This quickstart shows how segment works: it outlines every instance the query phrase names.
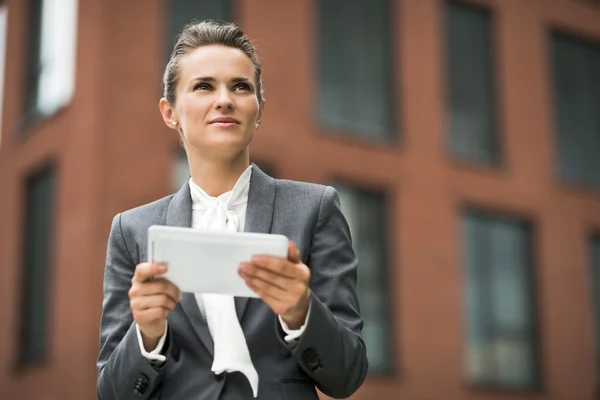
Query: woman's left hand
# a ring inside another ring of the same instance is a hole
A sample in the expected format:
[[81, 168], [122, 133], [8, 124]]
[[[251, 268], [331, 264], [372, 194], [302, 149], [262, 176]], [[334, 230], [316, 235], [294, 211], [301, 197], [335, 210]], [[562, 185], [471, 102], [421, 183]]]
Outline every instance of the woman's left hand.
[[266, 302], [276, 314], [280, 316], [290, 329], [298, 329], [304, 324], [308, 311], [310, 300], [310, 291], [309, 287], [310, 271], [308, 267], [300, 261], [299, 253], [294, 243], [290, 241], [288, 248], [288, 259], [270, 256], [255, 256], [250, 263], [241, 263], [237, 273], [245, 280], [246, 284]]

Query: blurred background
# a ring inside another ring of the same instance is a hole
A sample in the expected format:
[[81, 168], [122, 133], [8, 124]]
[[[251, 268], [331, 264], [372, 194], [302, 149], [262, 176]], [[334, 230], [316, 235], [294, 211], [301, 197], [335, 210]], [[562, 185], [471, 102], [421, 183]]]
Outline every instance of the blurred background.
[[263, 66], [267, 110], [252, 146], [253, 162], [275, 177], [330, 184], [338, 190], [359, 259], [359, 293], [370, 366], [369, 377], [353, 399], [463, 400], [546, 399], [573, 400], [597, 399], [600, 389], [600, 0], [573, 0], [3, 0], [0, 5], [0, 399], [93, 399], [95, 392], [104, 263], [111, 218], [117, 213], [167, 195], [178, 189], [190, 173], [176, 133], [164, 126], [158, 110], [162, 74], [177, 32], [192, 19], [217, 19], [238, 22], [256, 44]]

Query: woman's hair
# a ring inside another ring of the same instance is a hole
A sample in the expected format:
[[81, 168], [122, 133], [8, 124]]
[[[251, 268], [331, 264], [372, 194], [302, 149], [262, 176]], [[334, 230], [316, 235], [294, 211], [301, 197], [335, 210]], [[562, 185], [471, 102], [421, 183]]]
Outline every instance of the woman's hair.
[[232, 23], [226, 23], [209, 20], [193, 23], [186, 25], [178, 37], [163, 76], [164, 91], [163, 95], [171, 106], [175, 105], [176, 97], [175, 91], [179, 78], [179, 62], [181, 57], [202, 46], [216, 45], [220, 45], [238, 49], [244, 52], [254, 65], [255, 73], [255, 82], [259, 103], [262, 103], [263, 99], [262, 78], [261, 74], [262, 70], [254, 46], [245, 35], [241, 28]]

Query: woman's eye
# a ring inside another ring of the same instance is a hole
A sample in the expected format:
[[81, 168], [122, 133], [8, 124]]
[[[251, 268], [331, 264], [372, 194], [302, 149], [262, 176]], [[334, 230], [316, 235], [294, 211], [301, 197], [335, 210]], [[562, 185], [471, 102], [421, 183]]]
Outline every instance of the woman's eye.
[[208, 84], [204, 83], [199, 83], [194, 86], [194, 90], [210, 90], [210, 86]]
[[234, 87], [234, 90], [244, 90], [248, 91], [250, 90], [250, 86], [248, 84], [244, 83], [240, 83]]

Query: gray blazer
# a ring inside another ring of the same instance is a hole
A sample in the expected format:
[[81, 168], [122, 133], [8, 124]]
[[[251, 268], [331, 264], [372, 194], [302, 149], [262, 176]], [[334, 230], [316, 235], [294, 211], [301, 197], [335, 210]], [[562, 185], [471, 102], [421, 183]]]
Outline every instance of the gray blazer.
[[[253, 363], [259, 375], [259, 399], [277, 399], [297, 400], [318, 399], [315, 387], [333, 398], [346, 398], [357, 390], [364, 381], [368, 367], [365, 346], [361, 333], [363, 325], [356, 293], [357, 260], [351, 244], [349, 228], [340, 208], [337, 192], [332, 187], [270, 178], [253, 164], [246, 218], [245, 231], [282, 234], [297, 244], [303, 261], [311, 270], [311, 313], [304, 333], [296, 344], [287, 344], [277, 317], [261, 299], [235, 298], [236, 310], [247, 341]], [[226, 373], [216, 376], [211, 370], [213, 355], [213, 342], [207, 325], [200, 312], [194, 294], [184, 293], [181, 301], [168, 317], [168, 331], [164, 352], [167, 361], [158, 368], [141, 355], [129, 303], [128, 293], [136, 264], [147, 260], [147, 230], [152, 225], [163, 225], [189, 227], [191, 223], [191, 197], [187, 182], [177, 193], [115, 216], [108, 241], [100, 335], [101, 347], [97, 362], [98, 372], [97, 390], [99, 399], [173, 399], [182, 400], [253, 399], [249, 383], [241, 373]]]

